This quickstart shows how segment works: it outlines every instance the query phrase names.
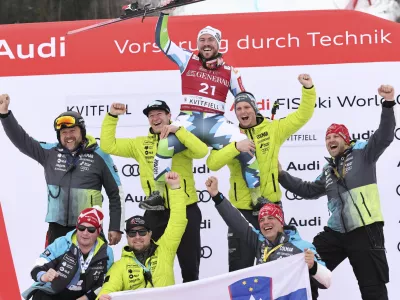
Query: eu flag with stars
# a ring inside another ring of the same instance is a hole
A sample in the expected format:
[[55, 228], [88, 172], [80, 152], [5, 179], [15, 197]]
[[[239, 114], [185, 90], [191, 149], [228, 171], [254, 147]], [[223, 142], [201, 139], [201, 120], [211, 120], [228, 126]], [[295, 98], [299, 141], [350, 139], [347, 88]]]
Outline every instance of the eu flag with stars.
[[229, 284], [229, 289], [231, 300], [272, 300], [272, 278], [261, 276], [257, 277], [250, 277], [242, 279], [230, 285]]

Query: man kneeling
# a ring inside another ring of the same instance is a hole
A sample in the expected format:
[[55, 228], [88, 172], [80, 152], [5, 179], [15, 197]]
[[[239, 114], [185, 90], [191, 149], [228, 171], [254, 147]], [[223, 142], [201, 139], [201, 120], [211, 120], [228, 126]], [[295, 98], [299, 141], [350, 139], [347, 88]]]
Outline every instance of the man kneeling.
[[206, 183], [206, 187], [212, 198], [219, 213], [222, 217], [227, 225], [243, 240], [247, 242], [250, 248], [255, 249], [256, 257], [256, 263], [260, 264], [297, 254], [305, 252], [305, 260], [309, 269], [311, 284], [316, 284], [321, 288], [329, 288], [331, 280], [331, 272], [325, 267], [325, 263], [320, 259], [313, 244], [302, 240], [297, 230], [294, 226], [284, 226], [283, 212], [280, 206], [272, 203], [265, 204], [259, 211], [258, 219], [260, 231], [256, 230], [243, 216], [218, 190], [218, 181], [216, 177], [209, 177]]
[[138, 289], [142, 288], [163, 287], [175, 284], [173, 267], [176, 253], [187, 224], [185, 196], [187, 197], [183, 189], [180, 189], [180, 180], [178, 174], [174, 172], [170, 172], [165, 175], [166, 182], [169, 186], [170, 204], [171, 213], [166, 230], [159, 240], [155, 243], [151, 238], [152, 232], [145, 220], [142, 216], [134, 216], [126, 221], [126, 229], [128, 245], [124, 247], [122, 254], [121, 259], [112, 266], [107, 275], [102, 289], [99, 295], [99, 300], [109, 300], [112, 298], [108, 294], [113, 292]]

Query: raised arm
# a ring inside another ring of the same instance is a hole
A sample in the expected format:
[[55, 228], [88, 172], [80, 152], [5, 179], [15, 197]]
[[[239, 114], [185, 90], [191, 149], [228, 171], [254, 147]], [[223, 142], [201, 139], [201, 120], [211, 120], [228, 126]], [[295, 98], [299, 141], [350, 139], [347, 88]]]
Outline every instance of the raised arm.
[[295, 177], [291, 175], [287, 172], [282, 170], [279, 163], [279, 175], [278, 179], [280, 184], [286, 189], [295, 194], [306, 199], [316, 199], [326, 194], [325, 184], [326, 178], [323, 170], [321, 174], [317, 178], [314, 182], [310, 182], [304, 181], [299, 178]]
[[164, 233], [158, 241], [157, 244], [161, 247], [165, 248], [169, 253], [172, 260], [174, 259], [177, 250], [181, 241], [183, 235], [186, 229], [187, 222], [186, 213], [186, 201], [187, 196], [184, 191], [180, 186], [180, 180], [178, 174], [174, 172], [170, 172], [165, 174], [165, 179], [169, 189], [170, 199], [170, 217], [166, 229]]
[[242, 82], [242, 78], [239, 70], [235, 68], [231, 67], [231, 73], [230, 90], [232, 94], [234, 97], [239, 93], [245, 91], [245, 89]]
[[137, 155], [137, 147], [138, 140], [133, 138], [116, 138], [116, 129], [118, 121], [118, 116], [124, 114], [126, 110], [125, 104], [113, 103], [111, 106], [110, 113], [106, 115], [103, 121], [101, 129], [100, 142], [100, 147], [105, 153], [109, 154], [128, 158], [132, 158], [136, 159]]
[[219, 213], [227, 225], [229, 227], [238, 235], [240, 239], [244, 240], [252, 249], [256, 249], [259, 239], [265, 239], [245, 218], [222, 194], [218, 190], [218, 181], [216, 177], [211, 176], [207, 180], [205, 184], [207, 189], [211, 196]]
[[302, 95], [300, 104], [296, 112], [290, 114], [285, 118], [279, 120], [279, 126], [280, 142], [282, 143], [286, 141], [288, 137], [296, 132], [308, 122], [311, 118], [314, 112], [316, 100], [316, 93], [314, 85], [311, 77], [307, 74], [300, 74], [298, 78], [299, 81], [302, 85]]
[[392, 142], [394, 139], [394, 132], [396, 123], [393, 106], [396, 104], [394, 100], [394, 88], [389, 85], [382, 85], [378, 90], [379, 95], [386, 100], [382, 103], [382, 109], [380, 123], [378, 128], [371, 137], [365, 147], [365, 159], [370, 163], [375, 163], [385, 150]]
[[157, 45], [166, 56], [171, 60], [178, 65], [181, 73], [183, 73], [193, 53], [191, 51], [184, 49], [180, 47], [170, 40], [168, 32], [168, 24], [169, 14], [161, 13], [157, 22], [155, 34], [155, 41]]
[[28, 135], [22, 127], [18, 123], [11, 111], [8, 109], [10, 101], [10, 97], [6, 94], [0, 95], [0, 119], [6, 134], [12, 143], [24, 154], [35, 160], [43, 166], [48, 155], [47, 144], [42, 144], [37, 141]]

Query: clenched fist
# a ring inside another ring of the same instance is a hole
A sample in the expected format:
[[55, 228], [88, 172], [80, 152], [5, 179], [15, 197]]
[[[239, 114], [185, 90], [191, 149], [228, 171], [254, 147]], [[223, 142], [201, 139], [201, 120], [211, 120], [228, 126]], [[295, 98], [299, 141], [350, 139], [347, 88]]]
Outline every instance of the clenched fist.
[[9, 112], [8, 107], [10, 102], [10, 98], [8, 94], [3, 94], [1, 95], [0, 96], [0, 114], [7, 114]]
[[387, 101], [394, 101], [394, 88], [390, 85], [381, 85], [378, 90], [379, 95], [382, 97]]
[[208, 178], [205, 183], [207, 190], [210, 194], [213, 197], [217, 195], [218, 193], [218, 179], [216, 177], [212, 176]]
[[124, 104], [118, 103], [113, 103], [111, 106], [110, 110], [110, 114], [115, 115], [115, 116], [125, 114], [126, 110], [126, 106]]
[[179, 189], [180, 187], [180, 178], [178, 174], [179, 173], [173, 172], [168, 172], [167, 174], [166, 172], [165, 179], [166, 183], [170, 186], [171, 189]]
[[300, 74], [298, 77], [299, 82], [306, 88], [311, 88], [313, 86], [313, 82], [311, 76], [307, 74]]
[[41, 276], [41, 281], [44, 282], [52, 282], [55, 278], [59, 276], [58, 272], [51, 268], [46, 272], [46, 273]]
[[309, 249], [308, 249], [304, 252], [305, 254], [305, 261], [307, 264], [309, 269], [311, 269], [314, 265], [315, 262], [314, 258], [315, 256], [313, 252]]

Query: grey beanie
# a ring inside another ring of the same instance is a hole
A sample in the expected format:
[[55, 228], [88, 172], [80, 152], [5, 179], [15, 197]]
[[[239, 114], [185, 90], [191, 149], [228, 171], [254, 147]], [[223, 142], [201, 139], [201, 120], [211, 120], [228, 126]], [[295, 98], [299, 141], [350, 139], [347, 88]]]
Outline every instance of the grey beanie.
[[236, 95], [235, 98], [234, 102], [235, 110], [236, 112], [236, 105], [241, 102], [246, 102], [250, 104], [253, 108], [256, 114], [258, 114], [260, 113], [257, 106], [256, 100], [253, 94], [252, 94], [248, 92], [241, 92]]

